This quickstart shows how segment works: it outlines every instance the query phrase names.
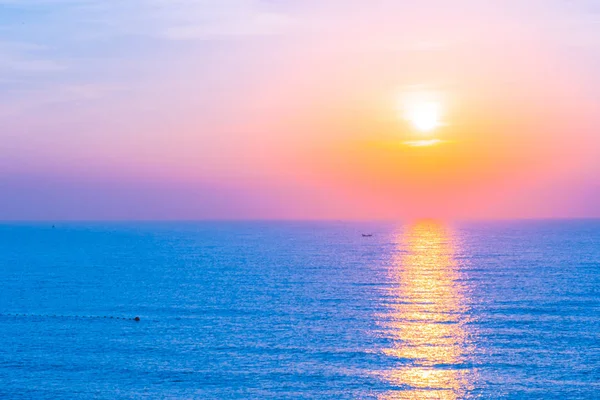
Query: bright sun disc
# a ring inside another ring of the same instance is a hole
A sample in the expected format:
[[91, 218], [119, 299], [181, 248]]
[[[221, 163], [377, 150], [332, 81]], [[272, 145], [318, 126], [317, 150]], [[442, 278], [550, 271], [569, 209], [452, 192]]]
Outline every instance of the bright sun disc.
[[441, 125], [440, 121], [441, 113], [440, 104], [433, 101], [420, 101], [408, 105], [405, 111], [405, 118], [412, 124], [414, 128], [422, 132], [429, 132], [437, 128]]
[[406, 88], [399, 92], [398, 112], [400, 117], [411, 125], [414, 131], [425, 133], [431, 132], [442, 126], [445, 112], [444, 107], [445, 102], [441, 92], [418, 87]]

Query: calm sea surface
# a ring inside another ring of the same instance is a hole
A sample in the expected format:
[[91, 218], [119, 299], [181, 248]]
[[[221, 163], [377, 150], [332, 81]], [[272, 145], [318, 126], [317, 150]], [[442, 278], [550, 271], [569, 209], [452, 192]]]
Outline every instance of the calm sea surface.
[[0, 225], [0, 398], [187, 398], [210, 399], [251, 398], [420, 399], [600, 399], [600, 221], [522, 222], [445, 224], [428, 221], [410, 224], [253, 222], [249, 223], [73, 223]]

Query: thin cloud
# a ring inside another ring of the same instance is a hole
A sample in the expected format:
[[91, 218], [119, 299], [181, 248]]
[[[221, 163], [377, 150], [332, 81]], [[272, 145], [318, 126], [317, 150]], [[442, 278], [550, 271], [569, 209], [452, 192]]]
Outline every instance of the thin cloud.
[[0, 42], [0, 70], [4, 73], [39, 73], [61, 71], [67, 68], [65, 64], [58, 62], [54, 60], [41, 57], [38, 53], [46, 47], [34, 44], [13, 42]]
[[27, 89], [15, 90], [5, 93], [8, 97], [4, 99], [0, 96], [0, 117], [18, 116], [49, 105], [58, 104], [75, 103], [80, 104], [87, 101], [93, 101], [112, 96], [125, 92], [126, 88], [119, 86], [108, 84], [91, 83], [69, 84], [61, 84], [47, 85], [39, 88], [26, 90]]
[[208, 39], [217, 37], [240, 36], [253, 36], [272, 35], [284, 32], [291, 23], [291, 19], [280, 15], [264, 13], [257, 13], [257, 14], [218, 23], [182, 25], [169, 27], [164, 30], [161, 35], [167, 39], [178, 40]]
[[252, 0], [135, 0], [124, 2], [110, 2], [94, 0], [0, 0], [0, 4], [7, 5], [16, 10], [22, 10], [26, 19], [27, 12], [43, 6], [46, 10], [51, 4], [61, 8], [60, 16], [49, 14], [45, 16], [48, 20], [44, 26], [36, 26], [35, 30], [44, 31], [69, 29], [76, 32], [75, 37], [96, 38], [130, 35], [151, 36], [175, 40], [208, 39], [217, 37], [267, 35], [275, 34], [285, 31], [292, 21], [291, 16], [282, 13], [262, 1]]
[[146, 21], [154, 21], [154, 29], [158, 29], [157, 35], [166, 39], [179, 40], [191, 40], [195, 39], [204, 40], [221, 37], [236, 37], [280, 34], [291, 26], [293, 20], [290, 16], [275, 11], [266, 6], [264, 2], [252, 0], [225, 0], [217, 2], [205, 0], [178, 0], [174, 1], [154, 0], [140, 4], [140, 10], [143, 14]]

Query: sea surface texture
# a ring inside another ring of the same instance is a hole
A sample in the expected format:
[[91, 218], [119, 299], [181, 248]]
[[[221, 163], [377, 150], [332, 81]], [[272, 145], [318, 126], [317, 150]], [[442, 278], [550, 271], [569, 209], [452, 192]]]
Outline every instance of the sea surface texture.
[[328, 222], [80, 223], [0, 224], [0, 399], [116, 399], [120, 398], [275, 399], [600, 399], [600, 220], [446, 224], [429, 220], [405, 224]]

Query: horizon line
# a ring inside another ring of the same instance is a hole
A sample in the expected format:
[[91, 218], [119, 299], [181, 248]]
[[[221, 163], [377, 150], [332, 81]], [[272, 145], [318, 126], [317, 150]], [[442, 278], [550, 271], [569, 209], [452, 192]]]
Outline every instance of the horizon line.
[[215, 222], [322, 222], [357, 222], [406, 223], [412, 221], [422, 221], [426, 220], [450, 222], [490, 222], [543, 221], [591, 221], [596, 220], [600, 221], [600, 216], [591, 216], [587, 217], [532, 217], [510, 218], [450, 218], [428, 217], [404, 218], [306, 218], [299, 219], [293, 218], [219, 218], [175, 219], [64, 219], [0, 219], [0, 224], [38, 223], [42, 224], [63, 223], [192, 223]]

